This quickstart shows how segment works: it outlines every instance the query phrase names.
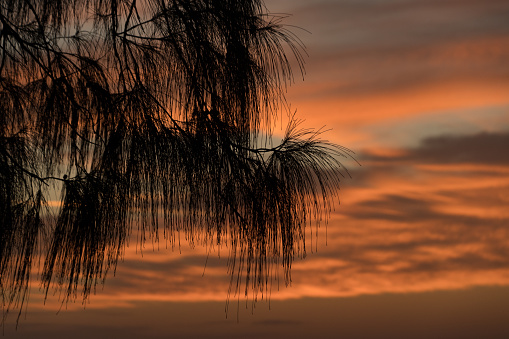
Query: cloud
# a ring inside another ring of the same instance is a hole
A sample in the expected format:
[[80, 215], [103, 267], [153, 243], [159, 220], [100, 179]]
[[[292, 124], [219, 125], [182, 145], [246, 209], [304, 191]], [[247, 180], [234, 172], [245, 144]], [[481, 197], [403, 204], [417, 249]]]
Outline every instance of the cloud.
[[[331, 0], [314, 2], [297, 1], [292, 4], [276, 1], [277, 10], [292, 13], [289, 23], [310, 30], [311, 34], [295, 30], [308, 47], [307, 72], [304, 82], [299, 82], [288, 90], [288, 100], [311, 127], [325, 124], [334, 131], [330, 139], [355, 150], [373, 143], [383, 143], [391, 139], [390, 133], [384, 138], [376, 132], [381, 124], [397, 124], [402, 120], [420, 120], [447, 115], [451, 122], [465, 122], [465, 116], [474, 111], [493, 111], [497, 106], [507, 111], [509, 86], [509, 26], [505, 23], [509, 5], [503, 1], [354, 1]], [[483, 127], [483, 113], [479, 113], [467, 123]], [[429, 129], [455, 129], [443, 121], [438, 125], [422, 127]], [[509, 124], [506, 113], [502, 123]], [[424, 136], [420, 132], [414, 139]]]
[[[306, 257], [301, 260], [297, 254], [291, 267], [292, 286], [285, 287], [284, 272], [280, 263], [271, 267], [267, 290], [255, 292], [248, 288], [247, 300], [259, 299], [284, 300], [311, 297], [327, 298], [389, 293], [400, 293], [460, 289], [476, 286], [509, 285], [509, 230], [507, 226], [509, 222], [509, 164], [501, 146], [507, 144], [509, 133], [481, 133], [461, 136], [446, 135], [423, 140], [419, 147], [397, 150], [383, 154], [362, 154], [362, 167], [352, 169], [353, 180], [346, 180], [340, 193], [341, 204], [331, 216], [329, 224], [306, 229]], [[199, 245], [192, 248], [185, 241], [173, 251], [145, 249], [143, 257], [133, 248], [128, 248], [123, 262], [119, 263], [116, 276], [109, 276], [103, 289], [91, 297], [89, 308], [130, 307], [141, 301], [182, 302], [225, 301], [229, 298], [245, 300], [244, 280], [240, 284], [239, 295], [235, 295], [236, 275], [233, 281], [233, 291], [228, 295], [231, 280], [228, 271], [229, 247], [221, 248], [221, 259], [217, 254], [219, 247], [206, 248]], [[49, 302], [50, 307], [59, 308], [59, 303]]]
[[[392, 157], [389, 161], [405, 161], [413, 163], [454, 164], [466, 163], [477, 164], [493, 164], [505, 165], [509, 164], [509, 154], [505, 145], [509, 145], [509, 132], [501, 133], [490, 133], [485, 132], [472, 135], [463, 135], [455, 136], [447, 135], [425, 138], [419, 147], [402, 152], [405, 154], [396, 157]], [[373, 155], [366, 158], [369, 160], [381, 160], [380, 156]]]
[[[509, 165], [504, 161], [498, 161], [496, 156], [489, 156], [494, 160], [483, 165], [484, 170], [480, 172], [476, 164], [482, 155], [483, 149], [455, 162], [445, 161], [446, 155], [433, 156], [425, 161], [438, 168], [424, 166], [413, 158], [425, 151], [437, 148], [434, 141], [423, 141], [422, 146], [368, 159], [362, 169], [363, 176], [359, 183], [351, 182], [342, 191], [342, 204], [333, 214], [327, 228], [323, 225], [318, 229], [311, 227], [306, 230], [307, 254], [305, 259], [296, 258], [292, 265], [292, 285], [285, 288], [283, 271], [280, 265], [273, 266], [268, 290], [263, 293], [263, 299], [281, 300], [311, 297], [342, 297], [366, 294], [401, 293], [467, 288], [474, 286], [509, 285], [509, 250], [506, 245], [509, 240], [509, 213], [506, 208], [509, 201]], [[204, 273], [207, 251], [199, 246], [190, 250], [185, 244], [181, 251], [146, 252], [143, 259], [133, 253], [127, 253], [125, 261], [120, 264], [115, 278], [110, 277], [103, 292], [92, 297], [92, 305], [133, 305], [140, 301], [178, 301], [185, 302], [218, 301], [226, 302], [230, 280], [227, 269], [227, 250], [222, 250], [222, 259], [216, 259], [216, 249], [212, 250]], [[460, 137], [445, 136], [438, 138], [445, 149], [444, 153], [451, 152], [463, 145], [480, 143], [490, 147], [497, 144], [506, 134], [480, 134]], [[244, 301], [244, 288], [241, 286], [239, 298]], [[248, 291], [248, 299], [256, 297], [252, 291]]]
[[482, 133], [477, 135], [465, 136], [446, 136], [429, 138], [424, 141], [421, 147], [413, 151], [407, 159], [411, 160], [438, 163], [466, 163], [509, 164], [509, 153], [504, 145], [509, 145], [509, 133]]
[[[321, 228], [318, 250], [301, 262], [294, 263], [292, 274], [294, 283], [291, 289], [297, 288], [296, 294], [311, 296], [347, 296], [363, 294], [400, 293], [465, 288], [480, 285], [509, 285], [509, 250], [506, 245], [509, 240], [509, 212], [506, 207], [509, 200], [509, 168], [505, 152], [490, 153], [491, 148], [504, 149], [509, 133], [484, 133], [464, 136], [443, 136], [423, 141], [419, 148], [403, 149], [380, 156], [363, 156], [363, 168], [352, 171], [355, 181], [348, 182], [342, 191], [342, 205], [336, 212], [327, 230], [327, 246], [323, 248], [325, 231]], [[471, 148], [471, 152], [466, 155], [451, 157], [464, 147]]]

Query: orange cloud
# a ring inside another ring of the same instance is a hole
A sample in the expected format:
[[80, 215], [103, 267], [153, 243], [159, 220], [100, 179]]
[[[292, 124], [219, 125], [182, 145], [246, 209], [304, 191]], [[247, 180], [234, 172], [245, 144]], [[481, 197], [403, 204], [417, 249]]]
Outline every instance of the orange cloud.
[[[363, 166], [352, 169], [353, 180], [345, 180], [340, 196], [342, 203], [336, 207], [327, 226], [323, 225], [319, 228], [308, 227], [306, 231], [307, 255], [305, 259], [296, 259], [291, 267], [292, 285], [286, 288], [282, 266], [273, 266], [268, 290], [256, 294], [248, 288], [248, 298], [283, 300], [311, 297], [345, 297], [366, 294], [401, 293], [461, 289], [477, 286], [509, 286], [509, 239], [507, 203], [509, 199], [509, 165], [504, 146], [508, 133], [483, 133], [463, 136], [443, 136], [424, 140], [418, 147], [379, 151], [375, 149], [368, 154], [361, 154]], [[210, 301], [226, 302], [230, 285], [227, 259], [230, 252], [230, 246], [205, 245], [206, 241], [198, 235], [194, 247], [182, 236], [180, 248], [176, 242], [174, 249], [162, 239], [160, 244], [148, 242], [142, 252], [134, 239], [127, 248], [114, 276], [110, 273], [104, 286], [100, 286], [87, 303], [87, 308], [129, 307], [141, 301], [201, 302]], [[50, 294], [44, 308], [57, 309], [61, 307], [58, 297]], [[42, 306], [43, 295], [34, 291], [30, 308]], [[77, 303], [65, 306], [70, 309], [83, 307], [78, 297]], [[240, 299], [244, 298], [244, 288], [241, 284]], [[230, 297], [235, 298], [235, 287]]]

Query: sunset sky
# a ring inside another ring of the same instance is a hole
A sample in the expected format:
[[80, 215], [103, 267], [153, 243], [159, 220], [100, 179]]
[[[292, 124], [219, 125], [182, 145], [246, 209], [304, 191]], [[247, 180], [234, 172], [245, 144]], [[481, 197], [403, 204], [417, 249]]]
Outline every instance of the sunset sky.
[[35, 287], [26, 314], [22, 316], [18, 330], [14, 332], [15, 317], [10, 316], [4, 328], [7, 338], [53, 338], [72, 333], [73, 338], [145, 337], [158, 338], [206, 335], [213, 337], [267, 337], [416, 338], [509, 338], [509, 131], [509, 1], [497, 0], [266, 0], [267, 9], [273, 13], [292, 14], [285, 21], [306, 46], [306, 72], [303, 80], [295, 68], [295, 83], [288, 89], [287, 100], [305, 127], [326, 128], [324, 138], [353, 150], [361, 166], [351, 159], [343, 161], [352, 176], [344, 179], [339, 204], [325, 227], [307, 229], [307, 258], [296, 260], [292, 267], [292, 284], [286, 288], [281, 271], [270, 292], [270, 311], [266, 295], [258, 294], [257, 304], [231, 296], [226, 320], [225, 309], [229, 280], [227, 269], [228, 248], [190, 247], [183, 238], [181, 248], [167, 249], [164, 240], [157, 244], [147, 243], [142, 253], [132, 242], [118, 266], [83, 309], [80, 299], [55, 315], [60, 306], [57, 295], [48, 297], [45, 306]]

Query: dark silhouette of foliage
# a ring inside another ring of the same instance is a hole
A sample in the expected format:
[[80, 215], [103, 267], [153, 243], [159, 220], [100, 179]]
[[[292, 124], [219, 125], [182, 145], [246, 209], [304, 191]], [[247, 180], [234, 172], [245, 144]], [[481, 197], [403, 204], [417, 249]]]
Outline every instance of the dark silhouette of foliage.
[[[202, 233], [219, 243], [226, 241], [231, 245], [230, 270], [236, 293], [243, 287], [264, 291], [270, 280], [271, 265], [282, 262], [287, 283], [293, 257], [305, 253], [305, 227], [313, 220], [319, 221], [332, 209], [342, 171], [339, 157], [350, 155], [348, 150], [321, 140], [319, 131], [299, 130], [297, 121], [292, 120], [280, 145], [272, 146], [271, 127], [284, 102], [283, 92], [293, 76], [286, 50], [290, 52], [302, 70], [303, 64], [300, 41], [282, 25], [280, 17], [267, 14], [262, 0], [1, 0], [0, 9], [0, 285], [4, 305], [7, 309], [20, 306], [26, 298], [34, 257], [42, 257], [42, 283], [47, 292], [56, 283], [68, 298], [80, 294], [87, 298], [92, 288], [115, 267], [134, 226], [143, 234], [157, 236], [160, 228], [170, 240], [180, 231], [192, 240], [194, 234]], [[61, 206], [55, 211], [45, 202], [55, 191], [61, 191]]]

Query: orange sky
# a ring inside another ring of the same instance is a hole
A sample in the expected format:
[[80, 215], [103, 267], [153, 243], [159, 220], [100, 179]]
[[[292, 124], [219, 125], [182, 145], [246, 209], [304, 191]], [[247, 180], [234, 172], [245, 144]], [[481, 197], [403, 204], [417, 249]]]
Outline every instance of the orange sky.
[[[297, 75], [295, 84], [288, 90], [288, 100], [307, 126], [332, 128], [324, 137], [355, 151], [361, 167], [351, 160], [345, 162], [353, 177], [343, 181], [341, 204], [332, 215], [327, 228], [321, 226], [317, 241], [314, 233], [305, 260], [296, 260], [292, 268], [292, 286], [285, 288], [281, 274], [279, 290], [274, 282], [270, 300], [349, 297], [394, 293], [452, 291], [478, 287], [509, 286], [509, 154], [509, 23], [509, 5], [508, 1], [456, 0], [430, 1], [322, 0], [313, 2], [300, 0], [273, 0], [265, 3], [272, 12], [294, 14], [286, 21], [311, 32], [294, 29], [307, 47], [306, 72], [304, 81]], [[142, 258], [131, 245], [117, 270], [91, 298], [88, 309], [119, 307], [135, 308], [141, 302], [163, 301], [184, 302], [225, 301], [229, 282], [226, 264], [228, 249], [222, 247], [220, 260], [214, 248], [206, 261], [207, 249], [201, 247], [166, 250], [161, 242], [161, 251], [152, 252], [150, 245]], [[37, 311], [41, 307], [40, 296], [33, 291], [30, 309]], [[42, 308], [53, 309], [59, 305], [55, 296]], [[509, 301], [505, 288], [503, 299]]]

